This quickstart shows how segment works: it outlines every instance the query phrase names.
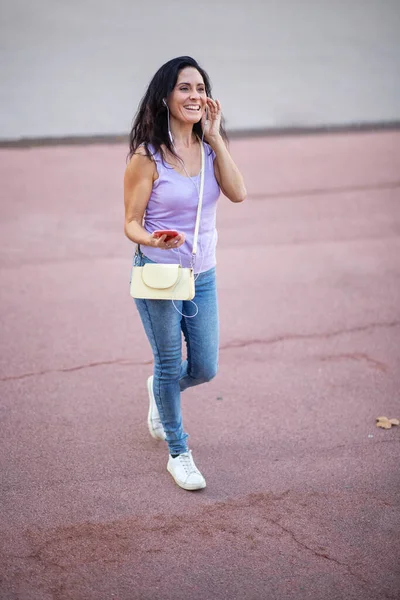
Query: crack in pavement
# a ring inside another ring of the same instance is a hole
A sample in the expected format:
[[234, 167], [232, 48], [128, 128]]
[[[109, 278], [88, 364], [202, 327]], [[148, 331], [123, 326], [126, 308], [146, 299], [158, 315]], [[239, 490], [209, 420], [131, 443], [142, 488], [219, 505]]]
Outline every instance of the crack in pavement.
[[67, 373], [100, 366], [114, 365], [131, 366], [140, 366], [152, 364], [153, 360], [141, 361], [135, 361], [128, 359], [117, 359], [113, 360], [109, 360], [86, 363], [81, 365], [56, 369], [51, 369], [33, 372], [24, 373], [19, 375], [0, 377], [0, 382], [3, 382], [23, 379], [31, 377], [41, 376], [53, 373]]
[[322, 552], [310, 546], [303, 542], [298, 539], [293, 531], [285, 527], [278, 521], [271, 521], [281, 529], [281, 530], [289, 535], [293, 541], [301, 547], [311, 552], [316, 556], [323, 558], [336, 564], [346, 569], [350, 575], [354, 577], [364, 585], [368, 586], [369, 584], [366, 580], [356, 573], [355, 574], [348, 565], [329, 555], [327, 551]]
[[[372, 323], [367, 325], [338, 330], [330, 332], [310, 334], [286, 334], [264, 339], [235, 340], [220, 346], [221, 351], [258, 345], [270, 345], [288, 341], [292, 341], [314, 339], [328, 339], [350, 333], [354, 333], [376, 328], [383, 328], [396, 327], [400, 325], [400, 321], [394, 321], [383, 323]], [[0, 382], [4, 382], [45, 375], [53, 373], [65, 373], [77, 371], [93, 367], [111, 365], [134, 366], [143, 366], [152, 364], [153, 360], [141, 361], [135, 361], [128, 359], [115, 359], [102, 361], [92, 362], [74, 366], [57, 369], [51, 369], [25, 373], [18, 375], [13, 375], [0, 377]], [[375, 365], [376, 368], [386, 371], [388, 366], [375, 360], [362, 353], [354, 353], [356, 354], [327, 355], [326, 359], [333, 358], [352, 358], [356, 360], [364, 359]], [[320, 360], [324, 360], [323, 356]]]
[[[285, 527], [278, 521], [276, 521], [275, 524], [291, 537], [292, 540], [301, 547], [312, 552], [316, 556], [321, 557], [347, 570], [348, 574], [355, 578], [360, 584], [368, 589], [370, 588], [370, 583], [359, 574], [353, 571], [351, 567], [347, 564], [342, 562], [335, 558], [329, 555], [326, 551], [322, 552], [310, 546], [299, 540], [293, 532], [289, 529]], [[384, 597], [388, 600], [395, 600], [395, 596], [387, 592], [383, 591]], [[392, 505], [384, 503], [387, 506], [392, 506]]]
[[254, 345], [270, 345], [282, 342], [313, 339], [328, 339], [342, 335], [364, 331], [368, 331], [370, 329], [396, 327], [400, 325], [400, 321], [390, 321], [392, 322], [380, 323], [379, 322], [345, 329], [340, 329], [335, 331], [327, 332], [304, 334], [287, 334], [264, 339], [260, 339], [238, 340], [229, 342], [219, 348], [223, 350], [246, 347]]
[[321, 355], [317, 358], [323, 362], [334, 361], [343, 359], [346, 360], [364, 361], [368, 364], [373, 368], [382, 372], [388, 372], [389, 368], [386, 364], [371, 357], [365, 353], [341, 353], [339, 354]]

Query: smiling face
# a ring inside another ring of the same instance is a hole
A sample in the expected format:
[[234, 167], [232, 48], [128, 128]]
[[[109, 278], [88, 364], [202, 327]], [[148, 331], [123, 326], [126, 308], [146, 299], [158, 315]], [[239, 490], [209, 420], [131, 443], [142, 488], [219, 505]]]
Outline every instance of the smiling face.
[[181, 122], [192, 124], [196, 123], [200, 120], [205, 109], [207, 96], [204, 81], [198, 70], [192, 67], [186, 67], [179, 72], [177, 82], [168, 99], [168, 103], [171, 114], [171, 116]]

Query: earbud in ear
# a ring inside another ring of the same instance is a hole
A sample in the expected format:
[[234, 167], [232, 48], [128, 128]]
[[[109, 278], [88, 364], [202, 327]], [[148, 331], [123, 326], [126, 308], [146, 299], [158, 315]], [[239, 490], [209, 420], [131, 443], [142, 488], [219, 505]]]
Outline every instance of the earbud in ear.
[[163, 102], [164, 106], [167, 107], [167, 103], [165, 98], [164, 97]]

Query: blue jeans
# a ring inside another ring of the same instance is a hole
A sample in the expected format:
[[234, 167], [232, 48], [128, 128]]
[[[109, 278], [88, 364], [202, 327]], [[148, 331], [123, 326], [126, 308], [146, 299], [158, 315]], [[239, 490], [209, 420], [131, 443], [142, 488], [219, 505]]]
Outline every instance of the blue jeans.
[[[170, 300], [156, 300], [134, 299], [154, 355], [154, 379], [153, 386], [155, 399], [165, 432], [170, 454], [179, 454], [188, 451], [187, 441], [188, 435], [183, 428], [181, 408], [181, 393], [188, 388], [210, 381], [216, 374], [218, 368], [219, 324], [216, 285], [215, 267], [198, 275], [195, 284], [196, 291], [194, 301], [198, 307], [198, 314], [192, 318], [183, 317], [178, 310], [185, 315], [195, 314], [195, 306], [189, 301], [174, 301], [176, 308]], [[135, 256], [135, 265], [141, 266], [152, 261], [140, 252]], [[182, 360], [182, 332], [186, 343], [187, 360]]]

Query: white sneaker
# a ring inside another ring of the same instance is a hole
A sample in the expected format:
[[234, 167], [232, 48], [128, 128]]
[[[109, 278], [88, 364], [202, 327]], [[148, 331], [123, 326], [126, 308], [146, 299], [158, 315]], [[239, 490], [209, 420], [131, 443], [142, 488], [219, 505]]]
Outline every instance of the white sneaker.
[[178, 486], [187, 490], [194, 490], [201, 489], [206, 487], [206, 482], [203, 476], [197, 468], [192, 457], [192, 452], [188, 451], [174, 458], [170, 455], [168, 460], [167, 469], [174, 479]]
[[166, 440], [166, 435], [163, 426], [161, 422], [159, 412], [155, 400], [153, 388], [153, 376], [150, 376], [147, 381], [147, 385], [149, 398], [149, 408], [147, 421], [149, 430], [153, 438], [160, 440]]

